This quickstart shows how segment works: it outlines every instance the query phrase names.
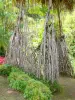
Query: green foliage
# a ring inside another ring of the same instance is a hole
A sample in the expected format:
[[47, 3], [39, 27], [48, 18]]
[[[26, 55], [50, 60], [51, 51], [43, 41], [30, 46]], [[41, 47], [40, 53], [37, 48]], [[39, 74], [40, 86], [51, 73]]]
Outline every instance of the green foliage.
[[11, 66], [4, 65], [0, 65], [0, 75], [4, 75], [8, 76], [10, 74], [11, 70]]
[[[36, 100], [34, 99], [39, 100], [51, 100], [52, 94], [53, 92], [54, 93], [61, 92], [62, 88], [61, 87], [56, 81], [52, 84], [49, 82], [42, 80], [43, 79], [40, 80], [35, 77], [32, 77], [32, 79], [30, 74], [30, 76], [26, 74], [25, 75], [25, 71], [24, 73], [20, 68], [13, 66], [5, 64], [6, 65], [0, 65], [0, 75], [7, 75], [8, 77], [9, 82], [9, 86], [14, 89], [22, 92], [23, 94], [24, 92], [24, 97], [28, 100]], [[52, 93], [50, 92], [52, 91]]]
[[[73, 69], [74, 67], [74, 73], [75, 71], [75, 10], [72, 12], [63, 12], [63, 14], [62, 19], [65, 21], [61, 21], [64, 23], [62, 23], [63, 29], [64, 34], [65, 34], [67, 46], [68, 48], [69, 56]], [[64, 16], [65, 15], [67, 16]]]
[[54, 81], [53, 84], [50, 85], [50, 89], [54, 95], [54, 93], [58, 93], [62, 92], [62, 88], [58, 82], [56, 81]]
[[25, 89], [27, 84], [27, 81], [30, 79], [29, 76], [19, 71], [20, 72], [11, 72], [11, 73], [8, 78], [10, 85], [9, 83], [10, 87], [12, 87], [14, 89], [18, 90], [22, 92], [24, 92]]
[[47, 80], [41, 80], [43, 79], [39, 80], [42, 82], [47, 86], [48, 86], [52, 93], [52, 94], [57, 93], [58, 93], [62, 92], [62, 88], [60, 84], [56, 81], [55, 80], [52, 84], [52, 82]]
[[0, 48], [0, 56], [5, 56], [5, 49], [2, 45]]
[[31, 78], [26, 74], [22, 73], [21, 71], [15, 70], [15, 72], [11, 72], [11, 73], [8, 78], [10, 85], [9, 83], [10, 87], [12, 87], [14, 89], [18, 90], [24, 93], [24, 97], [28, 100], [36, 100], [34, 99], [39, 100], [50, 100], [51, 96], [51, 92], [50, 92], [49, 88], [42, 83]]
[[28, 100], [51, 100], [51, 98], [52, 96], [49, 88], [41, 82], [40, 81], [36, 81], [36, 80], [30, 77], [21, 70], [19, 68], [13, 67], [11, 68], [11, 72], [8, 78], [9, 82], [9, 86], [14, 89], [18, 90], [24, 93], [24, 97]]
[[[14, 12], [12, 5], [12, 1], [10, 0], [0, 0], [0, 50], [2, 55], [2, 52], [4, 56], [6, 50], [7, 50], [8, 45], [10, 36], [11, 36], [11, 32], [15, 23], [16, 15]], [[1, 51], [1, 47], [3, 47], [4, 51]], [[12, 11], [13, 11], [13, 12], [12, 13]]]
[[23, 70], [15, 66], [12, 66], [12, 70], [11, 68], [12, 72], [16, 72], [23, 73], [22, 71]]
[[51, 98], [52, 96], [50, 91], [49, 88], [42, 83], [38, 81], [35, 81], [34, 79], [30, 79], [32, 80], [29, 80], [24, 93], [24, 97], [29, 100], [51, 100]]
[[56, 81], [55, 80], [52, 84], [52, 82], [47, 80], [43, 80], [42, 77], [39, 79], [35, 77], [36, 76], [32, 74], [28, 74], [30, 77], [41, 82], [47, 86], [48, 88], [49, 86], [50, 91], [51, 89], [52, 94], [57, 93], [63, 92], [61, 91], [63, 90], [61, 85]]
[[[31, 8], [27, 11], [31, 14], [32, 14], [32, 16], [34, 19], [39, 18], [40, 18], [46, 15], [46, 13], [48, 10], [47, 6], [38, 5], [37, 3], [37, 6], [29, 7]], [[34, 16], [33, 17], [33, 15], [34, 15]]]
[[44, 21], [45, 19], [44, 18], [36, 19], [36, 22], [32, 17], [28, 17], [28, 23], [29, 29], [31, 33], [30, 35], [31, 37], [29, 41], [29, 45], [32, 47], [37, 48], [40, 43], [41, 43], [43, 36], [43, 34], [42, 34], [44, 31]]

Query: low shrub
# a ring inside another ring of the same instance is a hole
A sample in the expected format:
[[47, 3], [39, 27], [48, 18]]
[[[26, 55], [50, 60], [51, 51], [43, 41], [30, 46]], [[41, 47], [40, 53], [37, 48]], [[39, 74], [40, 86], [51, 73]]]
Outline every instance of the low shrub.
[[22, 92], [24, 92], [25, 89], [28, 81], [30, 78], [29, 76], [19, 71], [20, 72], [12, 72], [9, 76], [8, 78], [10, 87], [12, 87], [14, 89], [18, 90]]
[[0, 65], [0, 75], [4, 75], [9, 76], [11, 72], [15, 72], [24, 73], [21, 69], [15, 66], [13, 66], [6, 64], [2, 64], [4, 65]]
[[[5, 65], [0, 65], [0, 75], [4, 75], [8, 76], [9, 84], [10, 87], [16, 90], [20, 91], [24, 93], [24, 96], [26, 100], [51, 100], [52, 95], [50, 94], [54, 93], [57, 93], [62, 91], [62, 90], [61, 86], [55, 81], [52, 85], [50, 81], [48, 82], [44, 80], [40, 79], [40, 80], [35, 77], [33, 78], [32, 76], [28, 75], [19, 68], [14, 66], [9, 66], [11, 65], [3, 64]], [[52, 90], [52, 93], [51, 92]]]
[[0, 65], [0, 75], [4, 75], [8, 76], [11, 72], [11, 66], [4, 64], [5, 65]]
[[57, 93], [61, 93], [63, 90], [62, 86], [56, 81], [53, 82], [53, 83], [49, 80], [50, 81], [46, 80], [43, 80], [42, 76], [40, 79], [36, 78], [33, 74], [29, 74], [29, 76], [33, 79], [37, 80], [43, 83], [44, 84], [51, 90], [52, 94]]
[[13, 71], [11, 72], [14, 72], [25, 73], [22, 71], [23, 70], [15, 66], [13, 66], [11, 70]]
[[31, 78], [21, 70], [18, 68], [12, 67], [11, 70], [11, 72], [8, 78], [9, 82], [9, 86], [14, 89], [17, 90], [18, 90], [24, 93], [24, 96], [26, 100], [51, 100], [51, 95], [52, 97], [50, 89], [45, 85], [41, 82], [39, 81], [34, 80], [36, 79]]
[[24, 97], [28, 100], [51, 100], [52, 94], [51, 96], [51, 92], [47, 86], [42, 83], [38, 81], [35, 81], [34, 79], [30, 79], [32, 80], [29, 80], [24, 93]]
[[50, 85], [50, 89], [52, 92], [53, 93], [58, 93], [62, 92], [62, 88], [58, 82], [56, 81], [54, 81], [53, 84]]

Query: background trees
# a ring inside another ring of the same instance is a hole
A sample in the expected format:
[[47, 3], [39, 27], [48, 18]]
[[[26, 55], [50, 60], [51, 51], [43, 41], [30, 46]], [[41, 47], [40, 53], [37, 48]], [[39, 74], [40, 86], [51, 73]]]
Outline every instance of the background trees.
[[[9, 41], [9, 37], [11, 36], [12, 32], [12, 31], [14, 27], [16, 16], [16, 14], [14, 12], [13, 8], [12, 7], [12, 2], [8, 0], [7, 1], [5, 0], [0, 0], [0, 55], [5, 55], [5, 50], [6, 52]], [[13, 12], [11, 12], [12, 10], [13, 10]]]

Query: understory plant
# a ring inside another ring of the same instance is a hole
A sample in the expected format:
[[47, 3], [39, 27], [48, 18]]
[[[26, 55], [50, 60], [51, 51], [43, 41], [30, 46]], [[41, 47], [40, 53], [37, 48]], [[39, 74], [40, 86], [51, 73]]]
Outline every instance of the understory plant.
[[11, 66], [13, 67], [9, 66], [6, 67], [5, 65], [1, 65], [3, 66], [0, 66], [0, 72], [1, 74], [0, 75], [7, 75], [8, 77], [9, 85], [10, 87], [23, 93], [24, 95], [25, 100], [51, 100], [52, 94], [49, 88], [50, 87], [48, 87], [40, 81], [37, 80], [32, 78], [27, 74], [17, 67], [13, 66], [15, 67]]
[[2, 75], [9, 76], [9, 75], [11, 72], [11, 66], [10, 66], [6, 64], [2, 65], [0, 65], [0, 75]]
[[24, 93], [24, 97], [28, 99], [29, 100], [51, 100], [51, 96], [52, 96], [50, 91], [48, 87], [42, 83], [38, 81], [36, 81], [33, 79], [32, 79], [28, 81], [28, 85], [27, 85], [25, 90]]

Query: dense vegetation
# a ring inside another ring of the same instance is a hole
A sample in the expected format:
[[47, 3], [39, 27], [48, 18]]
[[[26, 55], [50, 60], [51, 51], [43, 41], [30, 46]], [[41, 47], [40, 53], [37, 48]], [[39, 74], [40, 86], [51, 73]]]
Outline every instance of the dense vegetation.
[[0, 56], [6, 56], [6, 63], [8, 63], [4, 65], [0, 65], [0, 75], [4, 75], [8, 76], [9, 84], [10, 87], [23, 93], [25, 98], [28, 100], [51, 100], [52, 94], [56, 92], [61, 92], [61, 88], [59, 84], [58, 83], [59, 74], [61, 73], [65, 74], [69, 76], [74, 76], [75, 72], [75, 21], [75, 10], [74, 1], [67, 0], [67, 2], [64, 0], [33, 0], [5, 0], [0, 0]]
[[28, 100], [36, 100], [34, 99], [39, 100], [51, 100], [52, 95], [50, 90], [49, 87], [48, 87], [44, 84], [41, 82], [30, 77], [26, 74], [20, 69], [16, 67], [12, 67], [7, 65], [1, 65], [0, 68], [0, 75], [4, 75], [8, 76], [9, 84], [10, 87], [14, 89], [24, 93], [24, 98], [26, 98]]

